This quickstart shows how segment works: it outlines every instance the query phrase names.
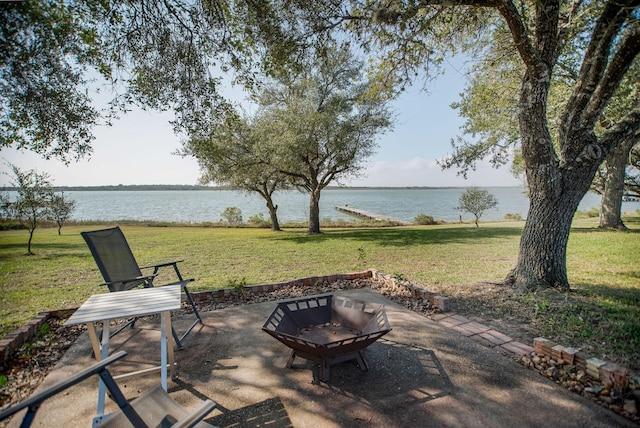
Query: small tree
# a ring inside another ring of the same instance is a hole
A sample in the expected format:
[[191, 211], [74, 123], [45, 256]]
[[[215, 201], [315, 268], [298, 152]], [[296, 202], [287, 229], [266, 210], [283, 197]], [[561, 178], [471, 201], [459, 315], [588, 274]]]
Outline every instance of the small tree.
[[17, 200], [10, 205], [9, 209], [12, 217], [16, 219], [29, 230], [28, 253], [33, 254], [31, 250], [31, 245], [34, 232], [40, 220], [48, 218], [52, 200], [54, 196], [53, 186], [49, 180], [49, 175], [45, 173], [39, 175], [35, 170], [31, 170], [24, 172], [14, 165], [10, 165], [16, 179], [12, 183], [17, 189], [18, 195]]
[[76, 204], [76, 200], [66, 200], [63, 193], [60, 195], [53, 195], [50, 204], [49, 208], [48, 219], [55, 222], [58, 226], [58, 234], [61, 235], [61, 229], [64, 223], [70, 218], [71, 214], [75, 208]]
[[479, 227], [478, 221], [484, 212], [485, 211], [496, 206], [498, 202], [494, 195], [490, 194], [487, 190], [483, 190], [476, 187], [470, 187], [459, 198], [459, 205], [456, 209], [474, 214], [476, 227]]
[[222, 216], [223, 220], [227, 222], [230, 225], [237, 225], [242, 223], [242, 214], [240, 209], [236, 207], [228, 207], [223, 211]]
[[264, 199], [269, 212], [272, 230], [280, 231], [279, 221], [277, 215], [278, 205], [274, 202], [273, 195], [276, 191], [290, 188], [283, 175], [262, 160], [269, 155], [270, 151], [267, 147], [267, 153], [263, 152], [264, 148], [258, 137], [258, 129], [252, 118], [245, 117], [230, 106], [226, 110], [221, 110], [219, 122], [211, 124], [210, 128], [204, 135], [191, 135], [190, 139], [184, 143], [184, 147], [181, 152], [182, 156], [192, 155], [197, 159], [202, 171], [201, 184], [213, 183], [224, 184], [250, 192], [256, 192]]

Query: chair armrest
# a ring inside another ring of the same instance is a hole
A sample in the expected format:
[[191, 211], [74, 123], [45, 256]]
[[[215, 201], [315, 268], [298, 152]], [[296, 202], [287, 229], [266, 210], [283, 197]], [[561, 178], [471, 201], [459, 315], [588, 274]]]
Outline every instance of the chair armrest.
[[107, 370], [107, 366], [127, 355], [126, 351], [119, 351], [105, 359], [98, 362], [76, 374], [69, 377], [34, 395], [27, 399], [22, 401], [0, 413], [0, 421], [12, 415], [25, 408], [29, 408], [28, 414], [24, 418], [32, 417], [39, 407], [42, 402], [68, 388], [100, 372]]
[[195, 410], [190, 413], [184, 418], [172, 425], [172, 428], [190, 428], [196, 425], [208, 414], [216, 407], [216, 403], [208, 399], [199, 405]]
[[131, 278], [127, 278], [114, 281], [107, 282], [103, 283], [108, 286], [108, 287], [111, 292], [128, 290], [142, 285], [146, 288], [153, 287], [153, 282], [157, 274], [153, 274], [149, 275], [143, 275]]
[[183, 259], [179, 260], [172, 261], [156, 264], [148, 265], [140, 267], [140, 269], [148, 269], [152, 268], [156, 269], [161, 267], [170, 266], [174, 266], [174, 268], [177, 263], [180, 263], [184, 261]]
[[172, 266], [177, 277], [180, 282], [184, 281], [184, 279], [178, 267], [178, 263], [183, 262], [183, 260], [174, 260], [176, 261], [172, 261], [158, 264], [144, 266], [139, 269], [144, 269], [153, 268], [153, 274], [157, 274], [158, 273], [160, 268], [163, 267]]
[[131, 282], [148, 280], [152, 280], [158, 275], [156, 274], [152, 274], [148, 275], [144, 275], [136, 277], [130, 278], [121, 279], [116, 281], [106, 282], [99, 285], [110, 285], [114, 284], [125, 283], [125, 284]]

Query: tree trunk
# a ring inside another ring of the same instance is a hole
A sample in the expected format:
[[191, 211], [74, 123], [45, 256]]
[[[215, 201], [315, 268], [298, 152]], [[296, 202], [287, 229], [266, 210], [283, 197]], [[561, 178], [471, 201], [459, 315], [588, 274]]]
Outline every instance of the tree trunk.
[[309, 218], [308, 234], [321, 234], [320, 228], [319, 207], [320, 197], [321, 193], [319, 189], [315, 189], [310, 192]]
[[[566, 264], [566, 250], [573, 217], [579, 203], [588, 190], [597, 167], [597, 163], [582, 164], [571, 167], [562, 167], [556, 156], [546, 120], [546, 103], [550, 74], [545, 68], [546, 64], [539, 64], [538, 68], [529, 70], [524, 77], [519, 106], [520, 110], [519, 117], [523, 154], [526, 165], [526, 173], [530, 196], [530, 205], [524, 229], [521, 237], [517, 264], [504, 281], [523, 291], [552, 287], [563, 289], [569, 289]], [[568, 133], [564, 138], [578, 139], [582, 142], [588, 141], [590, 134], [586, 133]], [[577, 141], [560, 141], [561, 147], [575, 147]]]
[[35, 228], [30, 228], [29, 230], [28, 249], [28, 253], [29, 255], [33, 255], [34, 254], [31, 249], [33, 236]]
[[629, 153], [634, 144], [634, 138], [628, 138], [608, 155], [606, 161], [606, 167], [605, 184], [600, 211], [599, 224], [599, 228], [627, 230], [621, 218], [622, 199], [624, 190], [625, 170], [628, 163]]
[[278, 206], [274, 204], [271, 198], [269, 197], [266, 202], [267, 207], [269, 211], [272, 227], [272, 231], [281, 231], [278, 220], [277, 213]]
[[554, 196], [547, 194], [541, 197], [538, 192], [531, 190], [530, 208], [520, 242], [519, 253], [517, 264], [513, 271], [507, 277], [506, 281], [522, 291], [531, 291], [537, 289], [553, 287], [566, 290], [570, 288], [567, 275], [566, 256], [568, 240], [574, 215], [581, 200], [588, 190], [593, 174], [590, 179], [588, 171], [574, 172], [564, 171], [564, 177], [561, 192]]

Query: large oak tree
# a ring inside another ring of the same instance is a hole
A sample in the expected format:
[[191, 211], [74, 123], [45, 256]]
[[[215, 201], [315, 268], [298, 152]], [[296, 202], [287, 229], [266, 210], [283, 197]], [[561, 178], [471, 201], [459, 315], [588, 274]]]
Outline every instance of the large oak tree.
[[305, 62], [300, 72], [282, 74], [265, 87], [258, 99], [261, 108], [260, 121], [265, 132], [263, 136], [271, 150], [270, 165], [286, 177], [291, 184], [309, 195], [309, 234], [320, 233], [319, 205], [322, 191], [330, 184], [358, 174], [363, 169], [363, 161], [373, 154], [376, 147], [376, 136], [391, 128], [391, 114], [387, 107], [387, 91], [381, 91], [376, 80], [365, 75], [362, 63], [353, 56], [348, 45], [341, 47], [330, 45], [321, 51], [320, 55], [312, 54]]
[[[548, 0], [514, 2], [509, 0], [425, 0], [421, 1], [324, 2], [310, 7], [307, 2], [299, 1], [300, 13], [294, 14], [296, 22], [306, 19], [310, 33], [340, 27], [346, 31], [353, 31], [366, 49], [378, 53], [387, 76], [396, 78], [395, 83], [414, 79], [415, 72], [430, 68], [443, 54], [461, 48], [480, 32], [504, 26], [523, 67], [516, 112], [521, 139], [521, 147], [530, 199], [529, 213], [521, 238], [517, 264], [507, 277], [507, 282], [521, 289], [530, 289], [551, 287], [568, 288], [566, 253], [572, 218], [580, 201], [588, 190], [599, 166], [610, 152], [640, 129], [640, 105], [632, 105], [615, 124], [597, 136], [595, 129], [605, 109], [640, 51], [640, 24], [638, 20], [638, 0], [595, 2]], [[559, 59], [573, 42], [584, 42], [584, 50], [573, 50], [578, 72], [571, 94], [558, 117], [557, 137], [551, 135], [547, 111], [553, 75], [562, 72]]]
[[[459, 168], [464, 175], [477, 161], [488, 157], [496, 167], [511, 161], [512, 172], [519, 177], [523, 171], [517, 110], [518, 106], [519, 87], [525, 68], [517, 55], [516, 48], [509, 40], [506, 28], [497, 27], [487, 34], [478, 38], [472, 43], [470, 56], [482, 58], [477, 62], [471, 62], [470, 76], [460, 101], [452, 104], [466, 120], [462, 128], [463, 135], [453, 141], [453, 153], [441, 162], [442, 166]], [[631, 149], [640, 137], [639, 132], [625, 140], [610, 152], [595, 178], [590, 189], [602, 195], [600, 215], [600, 227], [626, 229], [621, 217], [621, 200], [630, 187], [624, 184], [632, 176], [627, 173]], [[578, 53], [586, 50], [588, 40], [575, 40], [566, 46], [558, 61], [557, 71], [552, 76], [547, 105], [547, 114], [551, 137], [557, 138], [559, 120], [577, 82], [580, 64], [576, 59]], [[640, 102], [640, 61], [635, 60], [605, 109], [594, 131], [599, 136], [622, 118]], [[579, 26], [582, 22], [571, 22], [566, 25]]]

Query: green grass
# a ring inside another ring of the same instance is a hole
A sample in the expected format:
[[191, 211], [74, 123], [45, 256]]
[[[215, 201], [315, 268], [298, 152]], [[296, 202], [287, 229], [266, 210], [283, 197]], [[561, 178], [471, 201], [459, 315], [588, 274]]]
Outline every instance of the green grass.
[[[433, 291], [470, 287], [482, 281], [500, 282], [516, 263], [523, 221], [507, 222], [483, 223], [480, 228], [467, 224], [452, 224], [391, 228], [325, 228], [321, 235], [308, 236], [305, 229], [291, 229], [281, 232], [252, 228], [217, 228], [190, 226], [150, 227], [142, 224], [125, 224], [121, 226], [140, 265], [176, 259], [185, 259], [180, 268], [185, 276], [196, 278], [191, 290], [208, 290], [247, 284], [272, 283], [310, 276], [359, 271], [372, 268], [408, 279]], [[552, 333], [560, 328], [569, 331], [576, 339], [595, 334], [608, 336], [615, 347], [633, 358], [640, 348], [640, 262], [640, 215], [625, 219], [631, 231], [627, 233], [597, 230], [597, 219], [576, 219], [570, 239], [567, 264], [574, 297], [579, 299], [579, 305], [558, 305], [555, 301], [544, 304], [545, 295], [534, 294], [520, 298], [519, 303], [535, 309], [535, 320], [543, 331]], [[65, 226], [60, 237], [55, 228], [40, 228], [35, 231], [32, 256], [26, 254], [27, 231], [22, 230], [0, 231], [0, 337], [4, 336], [41, 311], [80, 306], [90, 295], [107, 291], [98, 285], [102, 280], [94, 261], [79, 232], [104, 226], [83, 224]]]

